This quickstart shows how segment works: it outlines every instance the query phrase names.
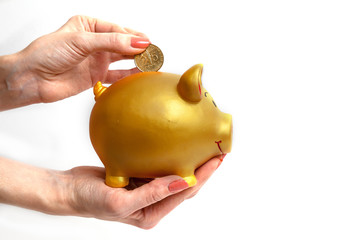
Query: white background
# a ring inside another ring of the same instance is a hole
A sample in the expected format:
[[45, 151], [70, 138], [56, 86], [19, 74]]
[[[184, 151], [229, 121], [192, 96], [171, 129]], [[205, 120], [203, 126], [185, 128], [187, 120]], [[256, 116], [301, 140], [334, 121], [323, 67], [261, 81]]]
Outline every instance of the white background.
[[[56, 30], [73, 15], [83, 14], [109, 21], [144, 32], [164, 51], [165, 61], [162, 71], [180, 74], [194, 64], [204, 63], [203, 84], [212, 95], [220, 109], [233, 115], [234, 127], [233, 151], [196, 197], [185, 202], [166, 217], [154, 229], [147, 231], [119, 223], [84, 218], [51, 216], [6, 205], [0, 205], [0, 239], [225, 239], [360, 239], [360, 86], [360, 18], [358, 1], [308, 0], [296, 1], [264, 0], [242, 1], [120, 1], [38, 1], [0, 0], [0, 55], [11, 54], [24, 48], [34, 39]], [[42, 167], [64, 170], [83, 165], [101, 165], [90, 143], [88, 135], [88, 118], [94, 102], [92, 92], [89, 90], [76, 96], [56, 103], [35, 105], [0, 113], [0, 155]], [[132, 60], [111, 67], [134, 67]]]

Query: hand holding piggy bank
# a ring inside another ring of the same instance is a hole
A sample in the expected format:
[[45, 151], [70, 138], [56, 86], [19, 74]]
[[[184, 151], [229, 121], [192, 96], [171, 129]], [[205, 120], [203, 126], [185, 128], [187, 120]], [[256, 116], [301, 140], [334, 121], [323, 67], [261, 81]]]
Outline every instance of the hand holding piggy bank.
[[223, 113], [219, 110], [211, 96], [204, 88], [201, 81], [202, 65], [198, 64], [192, 67], [181, 76], [176, 74], [157, 72], [144, 72], [129, 76], [113, 84], [108, 89], [99, 82], [94, 86], [94, 91], [96, 103], [93, 108], [90, 119], [90, 137], [95, 150], [106, 168], [106, 185], [113, 187], [125, 187], [129, 181], [129, 177], [146, 178], [154, 178], [169, 175], [179, 175], [191, 186], [196, 185], [195, 169], [203, 164], [212, 157], [230, 152], [232, 140], [232, 119], [231, 115]]

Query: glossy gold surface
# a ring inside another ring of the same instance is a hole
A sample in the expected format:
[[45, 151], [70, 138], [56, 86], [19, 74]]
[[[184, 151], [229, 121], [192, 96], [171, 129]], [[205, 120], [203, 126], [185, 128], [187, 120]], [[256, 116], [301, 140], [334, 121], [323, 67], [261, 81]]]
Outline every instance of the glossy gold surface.
[[115, 83], [108, 88], [103, 87], [101, 83], [97, 83], [94, 88], [96, 102], [93, 108], [90, 119], [90, 137], [95, 150], [106, 168], [106, 184], [112, 187], [123, 187], [127, 185], [129, 177], [148, 178], [162, 177], [168, 175], [178, 175], [184, 178], [191, 186], [196, 184], [196, 179], [193, 171], [212, 157], [231, 151], [232, 135], [232, 119], [231, 115], [223, 113], [217, 108], [211, 96], [204, 88], [201, 81], [202, 65], [198, 64], [191, 68], [181, 76], [176, 74], [157, 72], [144, 72], [129, 76]]

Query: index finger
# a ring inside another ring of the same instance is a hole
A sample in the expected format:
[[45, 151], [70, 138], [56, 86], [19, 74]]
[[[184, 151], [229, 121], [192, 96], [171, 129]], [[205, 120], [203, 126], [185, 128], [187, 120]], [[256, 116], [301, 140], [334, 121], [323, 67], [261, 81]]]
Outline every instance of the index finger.
[[109, 22], [94, 18], [90, 18], [89, 21], [89, 22], [92, 26], [92, 28], [93, 32], [102, 33], [110, 32], [127, 33], [135, 36], [144, 37], [148, 38], [147, 37], [144, 33], [139, 32], [129, 28], [119, 26], [119, 25]]

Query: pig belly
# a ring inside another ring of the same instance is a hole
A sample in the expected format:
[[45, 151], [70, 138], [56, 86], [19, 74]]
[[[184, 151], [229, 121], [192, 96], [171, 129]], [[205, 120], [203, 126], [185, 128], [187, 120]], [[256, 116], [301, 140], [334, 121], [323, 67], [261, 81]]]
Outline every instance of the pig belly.
[[162, 149], [147, 148], [141, 147], [142, 148], [135, 152], [128, 152], [124, 149], [118, 148], [116, 150], [110, 148], [104, 152], [108, 153], [103, 162], [108, 173], [114, 176], [146, 178], [152, 178], [161, 177], [169, 175], [177, 175], [185, 177], [193, 174], [195, 168], [205, 162], [201, 159], [192, 157], [185, 154], [177, 154], [177, 156], [168, 152], [161, 151]]

